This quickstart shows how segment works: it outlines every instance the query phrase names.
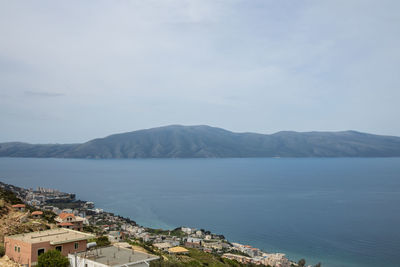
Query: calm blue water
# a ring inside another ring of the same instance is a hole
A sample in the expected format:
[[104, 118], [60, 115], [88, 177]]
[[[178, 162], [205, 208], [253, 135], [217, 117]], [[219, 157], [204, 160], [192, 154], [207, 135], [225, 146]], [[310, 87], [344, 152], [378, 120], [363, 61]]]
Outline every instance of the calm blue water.
[[145, 226], [172, 228], [183, 225], [207, 229], [223, 234], [230, 240], [249, 244], [273, 252], [285, 252], [293, 261], [303, 257], [311, 264], [321, 261], [324, 266], [399, 266], [400, 246], [400, 158], [374, 159], [180, 159], [154, 160], [86, 160], [64, 159], [20, 159], [0, 158], [0, 181], [24, 187], [49, 187], [76, 193], [79, 199], [95, 201], [97, 206], [124, 216], [128, 216]]

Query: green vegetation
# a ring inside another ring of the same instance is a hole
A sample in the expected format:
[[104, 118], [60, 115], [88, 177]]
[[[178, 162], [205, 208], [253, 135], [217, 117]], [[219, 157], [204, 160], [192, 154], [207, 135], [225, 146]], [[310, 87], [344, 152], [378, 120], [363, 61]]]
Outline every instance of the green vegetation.
[[206, 126], [178, 126], [174, 125], [113, 135], [104, 138], [94, 139], [86, 143], [65, 145], [60, 144], [48, 145], [34, 145], [23, 143], [0, 143], [0, 156], [19, 157], [47, 157], [80, 158], [173, 158], [244, 157], [396, 157], [400, 156], [400, 138], [368, 134], [353, 131], [337, 132], [292, 132], [286, 131], [268, 135], [266, 134], [235, 133], [223, 129]]
[[157, 252], [152, 245], [152, 243], [150, 242], [144, 242], [131, 240], [127, 240], [127, 241], [130, 245], [139, 246], [143, 248], [147, 251], [153, 254], [155, 254], [161, 256], [161, 253]]
[[251, 256], [246, 253], [242, 252], [238, 250], [233, 250], [227, 251], [227, 250], [222, 252], [227, 253], [228, 253], [228, 252], [232, 254], [240, 255], [242, 256], [249, 257]]
[[257, 266], [253, 264], [243, 264], [236, 261], [227, 259], [215, 254], [206, 253], [200, 250], [191, 248], [186, 248], [190, 251], [188, 255], [176, 255], [162, 254], [161, 260], [149, 262], [151, 267], [166, 267], [201, 266], [223, 267], [232, 266], [241, 267], [250, 266]]
[[69, 266], [69, 262], [67, 258], [61, 254], [62, 253], [56, 250], [49, 250], [38, 257], [38, 267], [50, 267], [48, 266], [55, 267], [67, 267]]
[[180, 227], [172, 230], [155, 229], [147, 228], [146, 227], [146, 231], [153, 234], [162, 235], [167, 235], [181, 237], [185, 237], [186, 235], [181, 229]]
[[0, 244], [0, 257], [3, 257], [5, 254], [5, 249], [3, 244]]
[[[22, 200], [17, 197], [12, 191], [6, 190], [2, 188], [0, 188], [0, 199], [1, 199], [6, 202], [10, 203], [11, 205], [18, 204], [23, 204]], [[3, 203], [3, 208], [4, 206], [4, 201]]]
[[100, 247], [104, 247], [109, 245], [112, 243], [108, 240], [107, 236], [101, 236], [93, 239], [89, 239], [88, 242], [96, 242], [97, 246]]
[[100, 235], [104, 233], [104, 230], [101, 228], [97, 226], [93, 225], [84, 225], [83, 227], [83, 231], [86, 232], [93, 233], [97, 235]]
[[298, 266], [300, 267], [304, 267], [306, 263], [305, 259], [300, 259], [298, 262]]
[[54, 212], [45, 210], [43, 212], [42, 218], [45, 220], [49, 223], [55, 223], [55, 219], [57, 215]]
[[62, 201], [64, 202], [52, 202], [50, 205], [54, 206], [61, 209], [76, 209], [81, 207], [82, 203], [84, 203], [84, 201], [74, 201], [68, 202]]

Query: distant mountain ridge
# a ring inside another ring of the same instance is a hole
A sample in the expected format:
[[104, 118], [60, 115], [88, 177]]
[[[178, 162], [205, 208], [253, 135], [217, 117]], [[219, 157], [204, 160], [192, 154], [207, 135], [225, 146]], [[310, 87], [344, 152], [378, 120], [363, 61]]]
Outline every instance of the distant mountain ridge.
[[82, 144], [31, 144], [16, 142], [0, 143], [0, 157], [81, 158], [212, 158], [247, 157], [400, 157], [400, 137], [375, 135], [353, 131], [333, 132], [297, 132], [285, 131], [272, 134], [242, 133], [235, 133], [223, 129], [203, 125], [197, 126], [190, 126], [172, 125], [168, 126], [111, 135], [104, 138], [94, 139]]

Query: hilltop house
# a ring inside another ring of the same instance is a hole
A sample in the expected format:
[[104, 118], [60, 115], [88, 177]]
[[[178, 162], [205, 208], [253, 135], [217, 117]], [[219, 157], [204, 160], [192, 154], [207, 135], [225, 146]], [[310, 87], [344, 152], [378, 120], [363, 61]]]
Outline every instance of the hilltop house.
[[153, 246], [160, 250], [164, 251], [168, 251], [169, 248], [174, 247], [168, 242], [162, 242], [160, 243], [154, 243]]
[[39, 219], [43, 214], [43, 212], [41, 211], [35, 211], [31, 213], [31, 216], [36, 219]]
[[202, 240], [197, 238], [193, 238], [189, 237], [189, 239], [188, 237], [185, 243], [185, 247], [196, 248], [201, 248], [201, 244]]
[[113, 243], [116, 242], [120, 242], [124, 240], [125, 236], [123, 232], [119, 231], [110, 231], [107, 236], [109, 241]]
[[37, 263], [38, 256], [47, 251], [53, 249], [59, 250], [65, 257], [69, 253], [82, 252], [86, 251], [87, 239], [94, 238], [93, 235], [67, 229], [62, 229], [58, 228], [49, 230], [36, 232], [27, 233], [9, 236], [4, 237], [5, 254], [12, 260], [19, 264], [29, 267], [36, 265]]
[[58, 226], [64, 228], [71, 229], [79, 231], [82, 231], [83, 229], [83, 224], [84, 218], [82, 218], [71, 213], [63, 213], [65, 212], [61, 213], [60, 212], [59, 216], [55, 218], [55, 222], [56, 221]]
[[17, 211], [21, 211], [21, 212], [25, 211], [25, 209], [26, 205], [24, 204], [16, 204], [11, 206], [13, 207], [12, 208]]

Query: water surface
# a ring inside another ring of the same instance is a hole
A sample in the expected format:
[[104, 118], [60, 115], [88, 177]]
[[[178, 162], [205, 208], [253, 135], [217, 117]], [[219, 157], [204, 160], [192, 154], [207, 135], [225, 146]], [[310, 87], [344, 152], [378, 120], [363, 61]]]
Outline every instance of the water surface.
[[82, 160], [74, 159], [24, 159], [0, 158], [0, 181], [24, 187], [49, 187], [77, 194], [78, 198], [95, 202], [97, 207], [131, 218], [144, 226], [174, 228], [182, 225], [206, 229], [223, 234], [231, 241], [246, 243], [270, 252], [285, 252], [293, 261], [303, 257], [311, 264], [321, 261], [324, 266], [399, 266], [400, 236], [400, 158], [362, 159], [355, 158], [325, 159], [215, 159]]

